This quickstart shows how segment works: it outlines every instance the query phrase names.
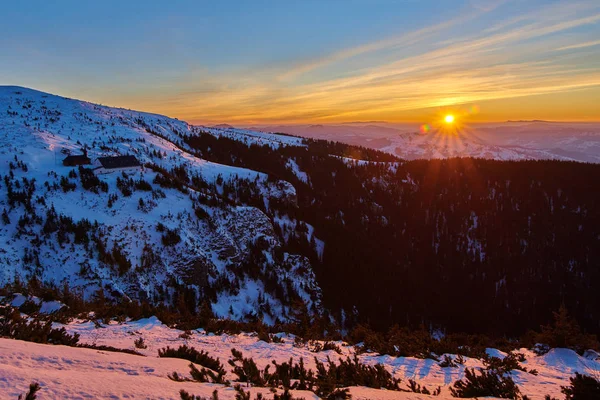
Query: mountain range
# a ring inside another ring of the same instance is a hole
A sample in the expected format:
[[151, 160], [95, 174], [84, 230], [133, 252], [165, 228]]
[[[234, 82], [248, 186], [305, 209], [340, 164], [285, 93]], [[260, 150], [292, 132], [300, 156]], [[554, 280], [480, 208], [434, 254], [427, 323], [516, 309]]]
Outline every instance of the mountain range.
[[484, 123], [464, 124], [450, 134], [445, 134], [442, 128], [429, 128], [425, 131], [417, 124], [402, 124], [373, 121], [342, 124], [300, 125], [271, 125], [254, 127], [250, 129], [291, 134], [318, 139], [332, 140], [371, 148], [387, 152], [405, 159], [463, 157], [478, 157], [501, 160], [553, 159], [600, 163], [600, 123], [578, 123], [539, 121], [510, 121], [503, 123]]

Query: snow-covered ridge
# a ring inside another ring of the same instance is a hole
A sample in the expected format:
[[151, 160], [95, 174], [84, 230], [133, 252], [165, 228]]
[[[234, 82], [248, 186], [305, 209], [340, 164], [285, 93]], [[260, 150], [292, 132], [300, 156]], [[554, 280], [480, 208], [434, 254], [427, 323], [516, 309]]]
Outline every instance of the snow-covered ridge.
[[216, 136], [221, 136], [230, 138], [250, 145], [254, 144], [259, 145], [267, 145], [275, 149], [279, 148], [281, 146], [304, 146], [302, 138], [296, 137], [273, 133], [268, 133], [245, 129], [238, 129], [230, 127], [216, 127], [196, 126], [199, 128]]
[[[217, 290], [212, 309], [219, 316], [241, 320], [260, 311], [266, 324], [286, 319], [289, 303], [267, 291], [263, 282], [237, 272], [236, 268], [248, 255], [249, 247], [261, 240], [266, 243], [263, 273], [277, 276], [282, 285], [289, 281], [309, 310], [320, 310], [320, 291], [306, 257], [285, 253], [280, 260], [271, 256], [280, 245], [269, 217], [255, 207], [214, 204], [226, 184], [241, 180], [253, 181], [267, 200], [270, 196], [294, 202], [295, 190], [288, 182], [269, 182], [266, 175], [252, 170], [214, 163], [197, 157], [180, 144], [181, 135], [193, 135], [191, 126], [184, 122], [159, 115], [97, 105], [18, 87], [0, 86], [0, 209], [7, 217], [0, 223], [0, 283], [11, 282], [17, 277], [25, 281], [35, 275], [42, 282], [60, 286], [66, 284], [88, 296], [100, 288], [113, 295], [169, 303], [176, 294], [175, 287], [192, 290], [201, 298], [214, 282], [230, 281], [229, 290]], [[81, 154], [85, 149], [92, 160], [102, 156], [133, 155], [144, 165], [154, 164], [155, 169], [145, 167], [124, 177], [120, 172], [98, 176], [107, 190], [84, 190], [77, 168], [62, 166], [66, 153]], [[195, 177], [207, 187], [201, 190], [191, 187], [182, 191], [161, 185], [157, 168], [169, 171], [183, 167], [189, 178]], [[83, 238], [77, 239], [48, 223], [48, 219], [59, 220], [63, 215], [77, 224], [86, 220], [91, 223]], [[120, 267], [102, 259], [99, 242], [106, 252], [124, 256]], [[170, 232], [177, 232], [175, 243], [164, 244], [164, 236]], [[150, 184], [145, 190], [137, 190], [135, 182]], [[30, 191], [25, 200], [17, 198], [22, 189]], [[289, 144], [298, 145], [297, 139], [290, 138]], [[129, 186], [129, 196], [123, 190], [123, 186]]]

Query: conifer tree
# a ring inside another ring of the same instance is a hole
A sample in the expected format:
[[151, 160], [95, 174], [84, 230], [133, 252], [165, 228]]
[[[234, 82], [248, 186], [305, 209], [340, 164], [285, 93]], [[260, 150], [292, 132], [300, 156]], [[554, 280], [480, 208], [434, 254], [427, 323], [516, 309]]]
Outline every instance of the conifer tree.
[[579, 374], [581, 373], [576, 372], [575, 376], [570, 378], [570, 386], [561, 388], [561, 392], [565, 394], [565, 400], [585, 400], [600, 399], [600, 381], [590, 376]]
[[38, 382], [34, 382], [30, 384], [28, 393], [23, 398], [23, 394], [19, 396], [19, 400], [36, 400], [37, 398], [37, 393], [41, 388], [41, 387]]
[[2, 220], [5, 225], [11, 224], [10, 223], [10, 219], [6, 210], [5, 208], [2, 213]]

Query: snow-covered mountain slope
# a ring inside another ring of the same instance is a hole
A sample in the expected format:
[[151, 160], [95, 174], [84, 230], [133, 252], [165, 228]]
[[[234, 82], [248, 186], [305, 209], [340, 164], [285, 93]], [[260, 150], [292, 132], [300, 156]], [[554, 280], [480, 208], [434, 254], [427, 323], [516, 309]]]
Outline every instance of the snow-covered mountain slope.
[[249, 145], [255, 144], [258, 145], [267, 145], [275, 149], [276, 149], [283, 145], [294, 146], [304, 146], [302, 138], [279, 134], [273, 133], [267, 133], [259, 131], [243, 129], [238, 129], [228, 126], [217, 126], [213, 127], [202, 127], [203, 130], [212, 134], [218, 137], [221, 136], [240, 141]]
[[[0, 225], [0, 283], [6, 283], [18, 278], [25, 281], [35, 275], [42, 282], [79, 289], [87, 296], [102, 287], [108, 294], [168, 303], [174, 300], [175, 288], [183, 288], [212, 303], [214, 312], [219, 316], [240, 319], [259, 313], [268, 324], [287, 317], [290, 303], [298, 297], [312, 312], [320, 309], [320, 291], [307, 258], [280, 252], [280, 240], [269, 217], [257, 208], [233, 203], [222, 198], [227, 186], [250, 182], [262, 193], [266, 203], [272, 198], [294, 204], [295, 188], [285, 181], [269, 181], [266, 175], [252, 170], [208, 162], [182, 149], [177, 139], [192, 132], [185, 122], [157, 115], [101, 106], [18, 87], [0, 87], [0, 211], [3, 215]], [[102, 156], [133, 155], [145, 166], [127, 174], [117, 172], [96, 176], [89, 171], [61, 165], [67, 153], [82, 154], [84, 148], [92, 160]], [[248, 275], [241, 266], [249, 261], [251, 250], [260, 245], [259, 273]], [[281, 290], [265, 287], [265, 277], [270, 277]]]
[[374, 122], [345, 124], [274, 126], [264, 126], [253, 129], [269, 132], [282, 132], [310, 138], [332, 140], [381, 150], [408, 160], [423, 158], [475, 157], [502, 160], [546, 159], [569, 160], [600, 163], [600, 123], [555, 123], [540, 121], [525, 121], [492, 124], [466, 124], [454, 129], [446, 129], [446, 133], [432, 128], [425, 132], [416, 124], [393, 124]]
[[[202, 329], [183, 335], [184, 331], [168, 328], [154, 317], [147, 319], [99, 326], [91, 321], [75, 321], [66, 326], [67, 330], [81, 335], [81, 342], [95, 345], [137, 350], [147, 357], [104, 351], [30, 343], [0, 338], [0, 391], [11, 399], [26, 391], [28, 384], [33, 381], [41, 384], [40, 398], [77, 398], [85, 396], [96, 398], [133, 398], [176, 399], [180, 389], [209, 398], [215, 389], [221, 399], [228, 399], [236, 397], [233, 388], [211, 383], [175, 382], [167, 377], [174, 372], [188, 376], [189, 362], [179, 359], [157, 357], [159, 349], [187, 345], [206, 352], [227, 366], [227, 379], [235, 379], [226, 361], [231, 358], [231, 349], [236, 349], [255, 360], [258, 367], [262, 369], [273, 361], [280, 363], [288, 361], [292, 356], [297, 362], [301, 357], [308, 369], [315, 369], [315, 358], [322, 362], [353, 356], [356, 349], [342, 342], [335, 342], [341, 353], [331, 350], [314, 352], [314, 344], [296, 344], [293, 335], [278, 334], [282, 343], [269, 343], [259, 340], [256, 334], [220, 335], [207, 334]], [[355, 387], [349, 388], [353, 399], [400, 399], [405, 400], [452, 399], [449, 388], [455, 381], [464, 378], [466, 368], [479, 368], [483, 366], [480, 360], [466, 357], [463, 364], [456, 367], [443, 367], [435, 360], [364, 353], [359, 355], [360, 362], [370, 365], [381, 364], [397, 378], [401, 379], [401, 388], [408, 390], [409, 378], [430, 389], [442, 388], [439, 396]], [[561, 386], [567, 386], [572, 375], [577, 372], [594, 376], [600, 368], [600, 361], [591, 357], [583, 357], [568, 349], [554, 349], [541, 357], [526, 349], [520, 349], [526, 360], [521, 364], [529, 370], [536, 370], [537, 374], [514, 370], [511, 374], [522, 393], [534, 400], [543, 399], [546, 394], [562, 399]], [[318, 399], [314, 393], [306, 391], [293, 391], [295, 398]], [[147, 347], [143, 349], [135, 348], [134, 341], [142, 337]], [[506, 355], [498, 350], [488, 349], [487, 354], [501, 358]], [[249, 390], [271, 396], [267, 389], [254, 387]]]

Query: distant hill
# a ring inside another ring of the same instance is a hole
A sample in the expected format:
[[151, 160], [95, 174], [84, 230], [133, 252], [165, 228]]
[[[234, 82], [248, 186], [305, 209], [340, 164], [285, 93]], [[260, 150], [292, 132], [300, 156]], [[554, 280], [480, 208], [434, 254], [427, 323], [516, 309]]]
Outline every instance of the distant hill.
[[432, 127], [426, 132], [421, 132], [419, 124], [394, 124], [382, 122], [355, 122], [343, 124], [297, 125], [276, 125], [250, 128], [270, 132], [282, 132], [309, 138], [338, 141], [354, 145], [363, 146], [387, 152], [405, 159], [435, 159], [466, 156], [502, 160], [548, 159], [583, 161], [600, 163], [600, 123], [558, 123], [540, 120], [523, 120], [492, 124], [463, 124], [457, 132], [445, 133]]

